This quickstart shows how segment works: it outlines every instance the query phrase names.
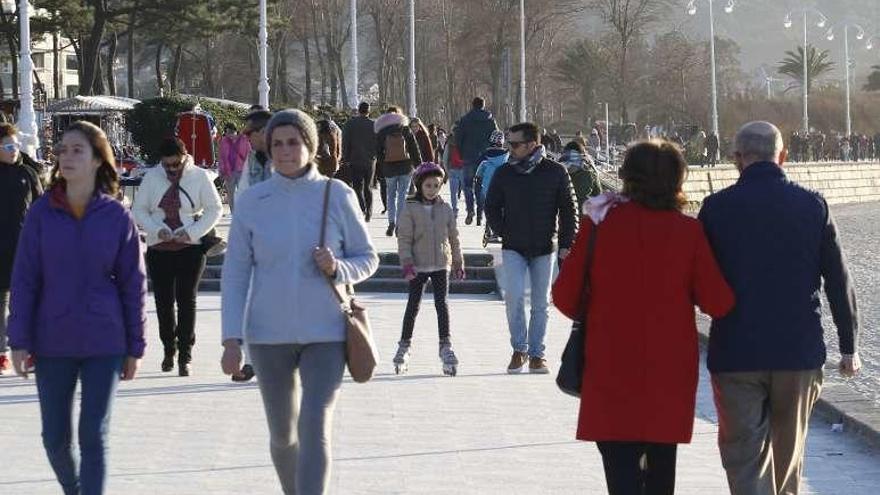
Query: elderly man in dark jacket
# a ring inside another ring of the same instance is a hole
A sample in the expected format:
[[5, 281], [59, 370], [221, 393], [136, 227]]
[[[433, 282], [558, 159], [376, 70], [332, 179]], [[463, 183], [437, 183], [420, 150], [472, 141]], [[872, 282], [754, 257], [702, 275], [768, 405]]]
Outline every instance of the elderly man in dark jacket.
[[[546, 331], [552, 274], [557, 247], [554, 241], [559, 227], [558, 238], [559, 258], [564, 259], [567, 255], [577, 231], [578, 219], [572, 183], [564, 166], [547, 158], [545, 148], [539, 144], [539, 130], [533, 123], [522, 123], [509, 128], [507, 143], [510, 149], [510, 161], [496, 172], [489, 189], [486, 204], [486, 213], [490, 229], [502, 236], [503, 278], [504, 296], [513, 352], [507, 373], [520, 373], [528, 358], [529, 373], [549, 373], [546, 363], [544, 340]], [[531, 318], [527, 326], [525, 310], [526, 277], [531, 281]]]
[[358, 108], [358, 115], [347, 121], [343, 129], [342, 144], [342, 159], [344, 164], [350, 171], [352, 186], [357, 196], [360, 207], [365, 216], [365, 220], [369, 223], [372, 213], [372, 185], [375, 173], [376, 149], [376, 139], [374, 129], [374, 121], [369, 118], [370, 106], [369, 102], [361, 102]]
[[474, 185], [474, 180], [480, 157], [489, 146], [489, 138], [492, 132], [499, 128], [491, 113], [485, 110], [485, 102], [483, 98], [477, 96], [472, 102], [472, 110], [465, 115], [457, 122], [454, 135], [457, 147], [464, 163], [463, 168], [464, 189], [467, 212], [465, 223], [469, 225], [473, 222], [475, 204]]
[[809, 418], [822, 386], [826, 349], [821, 321], [820, 290], [823, 284], [838, 335], [841, 358], [839, 369], [844, 376], [853, 376], [859, 369], [857, 304], [835, 223], [825, 198], [788, 180], [781, 166], [786, 159], [781, 132], [769, 122], [753, 122], [743, 127], [736, 136], [735, 161], [742, 175], [736, 184], [707, 198], [699, 215], [723, 273], [735, 293], [737, 304], [731, 314], [712, 322], [708, 358], [719, 421], [719, 447], [732, 495], [798, 494]]
[[35, 170], [24, 163], [25, 154], [21, 153], [16, 128], [9, 123], [0, 123], [0, 375], [10, 367], [7, 352], [7, 312], [9, 301], [11, 274], [19, 237], [25, 216], [30, 206], [43, 192], [40, 180]]

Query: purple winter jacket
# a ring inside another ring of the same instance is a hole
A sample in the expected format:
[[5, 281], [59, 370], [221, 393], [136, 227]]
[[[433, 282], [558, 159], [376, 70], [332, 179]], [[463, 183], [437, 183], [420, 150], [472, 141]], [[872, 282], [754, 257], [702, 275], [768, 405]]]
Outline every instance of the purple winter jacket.
[[63, 188], [56, 187], [33, 204], [27, 215], [21, 232], [12, 275], [8, 336], [10, 348], [27, 350], [38, 357], [86, 357], [116, 355], [143, 357], [145, 345], [144, 339], [146, 287], [145, 266], [138, 231], [133, 217], [123, 205], [108, 195], [97, 193], [87, 207], [83, 218], [79, 221], [70, 213]]

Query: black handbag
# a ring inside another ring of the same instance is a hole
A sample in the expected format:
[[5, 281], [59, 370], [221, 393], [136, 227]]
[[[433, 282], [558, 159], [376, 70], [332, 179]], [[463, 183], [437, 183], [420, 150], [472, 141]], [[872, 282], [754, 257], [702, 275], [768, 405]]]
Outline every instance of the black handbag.
[[[216, 228], [212, 228], [208, 233], [201, 237], [200, 242], [200, 246], [202, 251], [206, 256], [211, 257], [224, 253], [227, 245], [226, 241], [216, 233]], [[187, 191], [178, 185], [179, 192], [182, 192], [190, 203], [193, 210], [195, 207], [193, 200]], [[202, 217], [199, 215], [193, 215], [194, 220], [197, 221]]]
[[585, 353], [588, 306], [588, 299], [590, 292], [590, 276], [595, 250], [597, 227], [591, 221], [587, 257], [584, 272], [584, 285], [578, 313], [579, 320], [573, 322], [570, 336], [564, 349], [556, 379], [556, 384], [563, 393], [576, 397], [580, 397], [585, 363]]

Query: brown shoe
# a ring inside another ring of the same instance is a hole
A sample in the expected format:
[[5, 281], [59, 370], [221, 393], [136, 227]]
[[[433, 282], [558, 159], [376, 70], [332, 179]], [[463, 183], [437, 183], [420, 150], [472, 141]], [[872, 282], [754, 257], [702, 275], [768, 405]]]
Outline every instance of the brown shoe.
[[517, 374], [521, 372], [526, 363], [528, 358], [527, 354], [519, 351], [514, 351], [507, 369], [508, 374]]
[[546, 364], [546, 360], [544, 358], [534, 357], [530, 357], [529, 360], [529, 373], [536, 374], [546, 374], [550, 373], [550, 371]]

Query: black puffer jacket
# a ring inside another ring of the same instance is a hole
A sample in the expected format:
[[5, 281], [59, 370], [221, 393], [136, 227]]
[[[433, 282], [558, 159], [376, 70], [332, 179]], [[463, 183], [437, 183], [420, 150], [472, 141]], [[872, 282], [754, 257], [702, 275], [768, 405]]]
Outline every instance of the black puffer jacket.
[[514, 251], [528, 258], [551, 254], [555, 250], [554, 241], [558, 230], [558, 245], [560, 249], [570, 249], [578, 227], [578, 215], [572, 183], [564, 166], [545, 157], [531, 173], [525, 174], [518, 172], [516, 168], [507, 165], [500, 167], [494, 176], [487, 195], [486, 214], [491, 229], [501, 235], [504, 249]]
[[43, 192], [41, 183], [35, 172], [30, 168], [22, 164], [21, 159], [17, 165], [0, 164], [0, 290], [9, 290], [11, 273], [19, 236], [26, 213], [30, 206]]

